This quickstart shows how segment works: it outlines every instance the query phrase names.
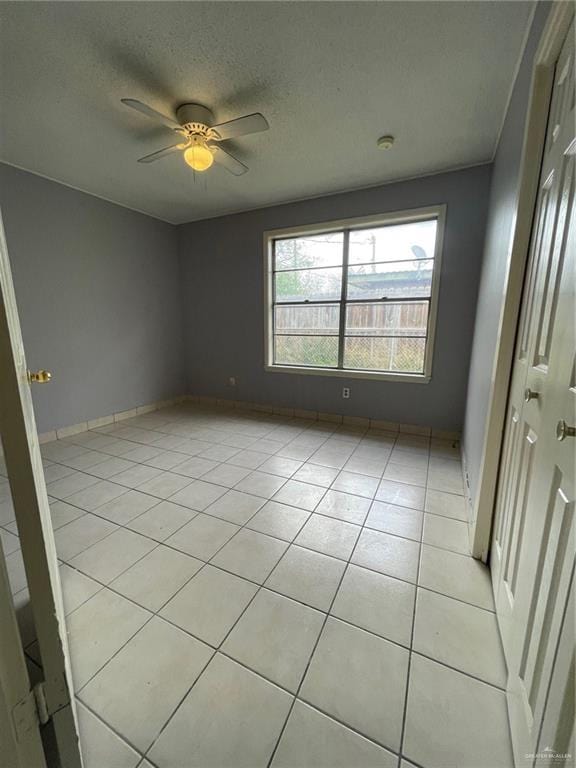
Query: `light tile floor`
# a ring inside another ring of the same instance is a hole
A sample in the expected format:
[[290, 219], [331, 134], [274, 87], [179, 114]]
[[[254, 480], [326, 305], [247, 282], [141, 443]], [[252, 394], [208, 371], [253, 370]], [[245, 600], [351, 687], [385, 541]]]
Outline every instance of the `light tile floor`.
[[[423, 768], [509, 768], [512, 764], [504, 693], [505, 673], [487, 569], [469, 556], [459, 448], [446, 440], [245, 412], [187, 405], [162, 410], [42, 446], [66, 611], [82, 741], [87, 768], [397, 768], [413, 765]], [[0, 477], [0, 530], [30, 663], [39, 663], [13, 510], [4, 472]]]

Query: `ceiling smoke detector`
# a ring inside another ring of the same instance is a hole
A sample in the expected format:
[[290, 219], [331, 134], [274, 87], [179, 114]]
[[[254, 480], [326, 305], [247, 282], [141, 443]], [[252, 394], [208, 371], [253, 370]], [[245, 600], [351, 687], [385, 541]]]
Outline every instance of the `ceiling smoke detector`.
[[387, 135], [380, 137], [377, 141], [377, 148], [384, 150], [389, 150], [393, 146], [395, 139], [392, 135]]

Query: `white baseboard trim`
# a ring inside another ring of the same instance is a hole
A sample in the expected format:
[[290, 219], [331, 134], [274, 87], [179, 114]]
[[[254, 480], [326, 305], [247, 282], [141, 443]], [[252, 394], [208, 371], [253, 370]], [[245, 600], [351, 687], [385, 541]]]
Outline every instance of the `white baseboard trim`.
[[416, 435], [448, 440], [460, 440], [460, 431], [443, 430], [421, 425], [405, 424], [378, 419], [373, 419], [366, 417], [351, 416], [276, 406], [274, 405], [196, 395], [189, 395], [184, 398], [188, 401], [212, 406], [237, 409], [243, 411], [254, 411], [268, 414], [322, 421], [399, 433]]

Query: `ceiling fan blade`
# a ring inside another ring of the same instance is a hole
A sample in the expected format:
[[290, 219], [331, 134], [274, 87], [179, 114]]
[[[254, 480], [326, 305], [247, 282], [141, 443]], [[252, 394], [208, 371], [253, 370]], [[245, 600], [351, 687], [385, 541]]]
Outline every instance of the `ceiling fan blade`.
[[234, 175], [239, 176], [247, 172], [249, 168], [219, 146], [212, 146], [211, 148], [214, 153], [214, 158], [215, 162], [223, 166], [227, 170]]
[[269, 124], [262, 114], [258, 113], [254, 113], [249, 115], [216, 125], [212, 126], [213, 130], [217, 131], [221, 140], [225, 140], [242, 136], [253, 133], [264, 131], [269, 129]]
[[120, 101], [126, 105], [150, 118], [160, 122], [170, 129], [182, 130], [182, 126], [175, 120], [163, 114], [143, 103], [134, 99], [124, 98]]
[[157, 151], [138, 159], [138, 163], [150, 163], [162, 158], [176, 151], [183, 150], [187, 145], [184, 143], [179, 143]]

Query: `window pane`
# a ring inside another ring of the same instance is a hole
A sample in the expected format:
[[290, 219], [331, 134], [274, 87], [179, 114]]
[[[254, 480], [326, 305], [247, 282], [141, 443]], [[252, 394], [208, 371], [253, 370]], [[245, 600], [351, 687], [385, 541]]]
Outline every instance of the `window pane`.
[[275, 293], [277, 302], [290, 302], [341, 299], [341, 284], [342, 268], [337, 268], [319, 269], [275, 273]]
[[437, 224], [436, 219], [406, 224], [385, 226], [351, 231], [349, 245], [349, 264], [370, 263], [391, 261], [433, 258], [434, 254]]
[[357, 338], [345, 338], [344, 361], [344, 367], [354, 369], [417, 373], [423, 373], [424, 364], [425, 339], [405, 338]]
[[275, 270], [303, 269], [317, 267], [338, 266], [342, 264], [343, 254], [343, 232], [337, 232], [275, 241]]
[[275, 311], [275, 329], [277, 334], [303, 334], [307, 335], [330, 334], [339, 334], [339, 305], [312, 305], [310, 306], [276, 306]]
[[406, 303], [348, 304], [346, 312], [346, 335], [351, 336], [426, 336], [428, 312], [428, 302], [410, 302]]
[[300, 365], [319, 367], [336, 367], [338, 360], [338, 336], [298, 336], [276, 335], [275, 340], [275, 364]]
[[385, 298], [430, 296], [433, 265], [433, 260], [413, 260], [415, 261], [395, 262], [384, 264], [377, 264], [350, 266], [348, 273], [348, 290], [347, 294], [349, 299], [378, 299]]

